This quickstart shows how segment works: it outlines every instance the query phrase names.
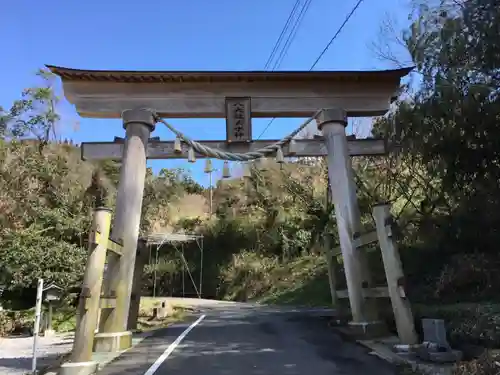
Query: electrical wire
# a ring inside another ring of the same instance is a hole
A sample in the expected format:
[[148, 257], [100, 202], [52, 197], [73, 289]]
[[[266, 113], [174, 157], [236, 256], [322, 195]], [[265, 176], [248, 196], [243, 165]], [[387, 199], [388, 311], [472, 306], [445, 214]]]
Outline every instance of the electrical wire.
[[260, 134], [257, 138], [257, 140], [260, 139], [269, 128], [272, 124], [276, 118], [272, 118]]
[[292, 10], [289, 15], [287, 20], [279, 36], [267, 61], [265, 65], [264, 70], [267, 70], [271, 64], [272, 61], [274, 57], [277, 52], [283, 38], [288, 28], [290, 23], [293, 18], [298, 7], [300, 3], [300, 0], [296, 0], [296, 1]]
[[[280, 66], [287, 54], [292, 42], [297, 34], [299, 28], [313, 0], [307, 0], [302, 6], [301, 10], [296, 20], [291, 32], [288, 37], [272, 69], [272, 71], [276, 70]], [[272, 118], [257, 138], [257, 140], [261, 138], [263, 134], [267, 131], [276, 118]]]
[[309, 70], [310, 71], [314, 69], [314, 68], [323, 56], [327, 51], [331, 45], [339, 35], [342, 31], [352, 16], [364, 0], [358, 0], [358, 1], [351, 11], [346, 17], [343, 22], [334, 35], [330, 40], [326, 46], [317, 58]]
[[303, 5], [294, 25], [286, 41], [284, 46], [279, 55], [272, 69], [273, 71], [280, 67], [289, 50], [292, 43], [296, 36], [302, 22], [313, 0], [307, 0]]
[[[313, 70], [332, 44], [340, 34], [355, 12], [359, 7], [364, 0], [359, 0], [345, 18], [343, 22], [336, 32], [316, 59], [310, 68], [309, 71]], [[263, 135], [269, 128], [272, 124], [276, 118], [272, 118], [266, 126], [257, 139], [260, 139]]]

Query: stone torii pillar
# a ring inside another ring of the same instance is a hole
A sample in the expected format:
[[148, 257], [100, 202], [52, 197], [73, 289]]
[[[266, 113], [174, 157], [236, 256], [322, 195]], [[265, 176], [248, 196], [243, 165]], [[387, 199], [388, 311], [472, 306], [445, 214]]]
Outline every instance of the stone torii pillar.
[[128, 316], [127, 330], [133, 330], [137, 329], [137, 321], [139, 313], [141, 294], [142, 279], [144, 272], [144, 268], [147, 263], [148, 257], [148, 253], [147, 240], [143, 239], [139, 239], [138, 244], [136, 256], [134, 273], [133, 278], [133, 282], [130, 301], [130, 306]]
[[347, 123], [347, 116], [344, 110], [335, 108], [323, 109], [317, 119], [318, 128], [322, 131], [327, 151], [328, 174], [331, 186], [331, 195], [334, 206], [341, 250], [342, 252], [349, 299], [352, 316], [352, 325], [362, 325], [365, 330], [366, 325], [377, 321], [378, 315], [373, 302], [365, 300], [363, 293], [363, 287], [369, 287], [371, 280], [365, 254], [359, 251], [353, 244], [353, 234], [361, 232], [361, 222], [352, 167], [345, 130]]
[[146, 171], [146, 156], [148, 140], [151, 133], [155, 128], [155, 121], [152, 111], [145, 109], [126, 110], [122, 113], [123, 125], [126, 130], [126, 134], [116, 204], [116, 211], [111, 238], [123, 241], [123, 254], [119, 257], [111, 256], [108, 260], [108, 276], [105, 283], [104, 293], [116, 297], [116, 306], [112, 309], [102, 310], [99, 333], [95, 336], [94, 351], [118, 351], [130, 347], [132, 337], [131, 332], [127, 330], [127, 325], [137, 249]]

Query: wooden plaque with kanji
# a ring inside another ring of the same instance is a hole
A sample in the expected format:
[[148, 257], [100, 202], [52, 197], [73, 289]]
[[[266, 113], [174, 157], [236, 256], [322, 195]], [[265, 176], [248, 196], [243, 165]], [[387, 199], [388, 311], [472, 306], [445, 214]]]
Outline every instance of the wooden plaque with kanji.
[[252, 140], [251, 123], [251, 99], [247, 97], [241, 98], [226, 98], [226, 138], [227, 142], [249, 142]]

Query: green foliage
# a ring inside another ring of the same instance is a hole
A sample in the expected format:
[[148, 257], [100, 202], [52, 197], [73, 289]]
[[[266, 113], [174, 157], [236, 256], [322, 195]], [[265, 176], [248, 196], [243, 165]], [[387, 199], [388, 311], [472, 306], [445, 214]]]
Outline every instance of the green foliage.
[[34, 314], [34, 309], [21, 309], [17, 311], [7, 310], [0, 311], [0, 337], [10, 334], [14, 332], [27, 334], [31, 333], [33, 328]]
[[[3, 297], [6, 304], [27, 301], [31, 304], [37, 277], [42, 277], [48, 282], [55, 282], [67, 289], [80, 285], [87, 249], [86, 239], [90, 224], [92, 209], [97, 206], [113, 207], [119, 178], [119, 163], [107, 160], [92, 164], [80, 160], [80, 150], [69, 142], [56, 142], [56, 126], [60, 120], [57, 110], [58, 99], [55, 92], [53, 75], [42, 70], [38, 74], [42, 82], [40, 86], [26, 89], [8, 110], [0, 109], [0, 127], [1, 131], [0, 148], [0, 224], [3, 228], [0, 232], [0, 283], [7, 285]], [[171, 225], [171, 205], [186, 193], [199, 194], [205, 191], [184, 170], [163, 170], [156, 177], [148, 170], [143, 208], [142, 232], [146, 234], [159, 227]]]
[[54, 75], [46, 70], [40, 70], [36, 75], [42, 79], [42, 86], [29, 88], [23, 91], [21, 99], [15, 101], [8, 111], [0, 107], [0, 127], [1, 135], [9, 139], [13, 138], [30, 138], [35, 137], [40, 143], [40, 145], [45, 145], [55, 133], [55, 126], [60, 118], [56, 111], [58, 100], [54, 90]]
[[[204, 263], [200, 264], [200, 243], [188, 243], [183, 245], [185, 257], [196, 284], [202, 267], [204, 296], [209, 297], [244, 299], [262, 297], [268, 292], [276, 297], [282, 293], [291, 279], [285, 275], [291, 270], [285, 264], [310, 256], [311, 262], [307, 264], [312, 267], [322, 249], [322, 234], [331, 232], [335, 242], [336, 232], [332, 227], [332, 206], [326, 206], [326, 195], [325, 166], [321, 163], [315, 167], [308, 167], [298, 164], [290, 164], [283, 168], [270, 164], [268, 172], [253, 170], [251, 178], [220, 181], [213, 195], [215, 211], [213, 217], [207, 220], [201, 217], [190, 218], [181, 216], [174, 227], [178, 230], [202, 234], [205, 254]], [[158, 266], [148, 266], [144, 281], [147, 293], [152, 293], [152, 281], [156, 274], [156, 295], [166, 295], [182, 291], [182, 265], [179, 254], [180, 247], [166, 244], [160, 252]], [[277, 292], [269, 282], [267, 265], [276, 268], [274, 284], [280, 286]], [[189, 296], [196, 293], [186, 273], [184, 289]], [[262, 275], [265, 279], [259, 286], [252, 286], [258, 275]], [[252, 263], [247, 267], [254, 267], [249, 277], [244, 264], [247, 260]], [[168, 201], [174, 200], [182, 192], [176, 191]], [[255, 254], [259, 262], [251, 262], [251, 254]], [[184, 186], [180, 187], [184, 194], [191, 192]], [[324, 278], [318, 285], [327, 285]], [[281, 282], [277, 278], [283, 276], [285, 281]], [[283, 300], [292, 298], [283, 294]], [[162, 187], [170, 184], [162, 182]], [[245, 292], [246, 287], [252, 289]]]
[[36, 279], [40, 277], [67, 287], [76, 285], [81, 277], [86, 251], [84, 245], [84, 239], [90, 223], [90, 207], [86, 205], [85, 189], [91, 174], [91, 166], [85, 164], [79, 160], [77, 150], [49, 143], [40, 154], [37, 144], [13, 142], [0, 141], [0, 186], [1, 190], [0, 203], [2, 207], [0, 239], [0, 283], [7, 285], [3, 298], [23, 299], [24, 288], [33, 293], [36, 286]]
[[0, 311], [0, 337], [5, 336], [9, 331], [10, 333], [11, 327], [10, 320], [5, 311]]
[[21, 98], [6, 111], [0, 111], [0, 125], [2, 129], [2, 138], [0, 142], [0, 224], [2, 228], [0, 232], [0, 283], [7, 286], [2, 297], [7, 304], [12, 304], [20, 308], [23, 303], [29, 308], [33, 302], [36, 285], [36, 279], [42, 277], [48, 282], [55, 282], [64, 287], [72, 287], [79, 284], [86, 255], [85, 237], [89, 227], [93, 199], [86, 194], [95, 167], [80, 160], [79, 149], [68, 142], [62, 143], [51, 140], [56, 136], [56, 127], [59, 117], [56, 112], [58, 99], [55, 94], [52, 75], [41, 70], [38, 74], [42, 79], [42, 86], [26, 89]]
[[83, 273], [84, 263], [86, 252], [82, 248], [64, 241], [58, 241], [52, 237], [45, 235], [43, 230], [34, 230], [34, 228], [30, 228], [21, 231], [3, 230], [1, 234], [2, 240], [2, 247], [0, 251], [1, 264], [0, 269], [0, 283], [7, 285], [7, 289], [12, 290], [23, 288], [27, 286], [36, 287], [37, 278], [49, 280], [63, 287], [74, 286], [79, 280], [79, 276]]
[[[496, 26], [500, 18], [498, 4], [492, 0], [472, 0], [467, 2], [441, 1], [434, 6], [422, 1], [412, 26], [405, 34], [405, 40], [421, 79], [421, 83], [401, 97], [393, 111], [375, 124], [374, 134], [386, 136], [400, 145], [399, 152], [392, 155], [388, 163], [371, 172], [371, 187], [378, 176], [386, 175], [384, 184], [389, 184], [394, 188], [384, 190], [385, 198], [393, 202], [396, 215], [400, 216], [403, 229], [403, 256], [411, 284], [418, 293], [414, 298], [447, 300], [466, 299], [495, 298], [493, 291], [500, 285], [495, 273], [499, 260], [497, 248], [500, 217], [500, 194], [498, 181], [500, 174], [499, 134], [500, 100], [498, 94], [500, 57], [496, 40]], [[422, 262], [423, 250], [434, 262]]]

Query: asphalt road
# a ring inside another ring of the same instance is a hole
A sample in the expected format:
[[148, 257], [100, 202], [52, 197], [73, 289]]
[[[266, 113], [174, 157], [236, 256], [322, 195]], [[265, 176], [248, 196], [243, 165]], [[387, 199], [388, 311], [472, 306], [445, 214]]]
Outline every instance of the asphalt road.
[[[190, 322], [160, 330], [104, 368], [99, 374], [106, 375], [122, 374], [129, 375], [157, 374], [196, 375], [302, 375], [310, 374], [324, 375], [394, 375], [393, 369], [390, 365], [374, 356], [368, 354], [368, 350], [353, 343], [345, 342], [328, 327], [325, 319], [306, 311], [294, 311], [236, 304], [226, 305], [201, 307], [199, 313], [192, 317]], [[200, 315], [206, 315], [184, 338], [172, 351], [172, 344]], [[166, 359], [165, 351], [171, 351]]]

